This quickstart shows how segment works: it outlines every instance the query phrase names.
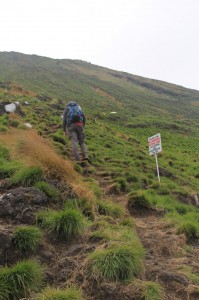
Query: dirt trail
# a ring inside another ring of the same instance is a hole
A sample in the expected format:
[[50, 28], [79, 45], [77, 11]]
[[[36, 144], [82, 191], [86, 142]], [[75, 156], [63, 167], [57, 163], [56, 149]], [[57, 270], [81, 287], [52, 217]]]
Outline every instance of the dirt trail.
[[[144, 279], [150, 281], [157, 281], [163, 286], [165, 293], [164, 300], [194, 300], [199, 299], [198, 293], [194, 294], [194, 286], [184, 271], [185, 268], [191, 268], [192, 272], [199, 275], [199, 244], [193, 243], [186, 246], [186, 239], [184, 235], [177, 235], [175, 228], [172, 228], [164, 217], [162, 212], [154, 210], [140, 212], [135, 211], [131, 214], [135, 221], [137, 233], [146, 251], [145, 262], [145, 270]], [[109, 186], [103, 179], [98, 177], [98, 180], [103, 191], [105, 199], [109, 199], [113, 201], [121, 204], [127, 208], [127, 195], [123, 194], [119, 195], [111, 194], [110, 191]]]

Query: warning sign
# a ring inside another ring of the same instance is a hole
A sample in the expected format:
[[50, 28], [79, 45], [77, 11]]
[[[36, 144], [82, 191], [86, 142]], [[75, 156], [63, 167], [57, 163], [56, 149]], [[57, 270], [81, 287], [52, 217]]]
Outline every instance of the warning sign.
[[160, 133], [153, 136], [148, 138], [149, 154], [152, 155], [153, 155], [162, 151], [161, 138], [160, 134]]

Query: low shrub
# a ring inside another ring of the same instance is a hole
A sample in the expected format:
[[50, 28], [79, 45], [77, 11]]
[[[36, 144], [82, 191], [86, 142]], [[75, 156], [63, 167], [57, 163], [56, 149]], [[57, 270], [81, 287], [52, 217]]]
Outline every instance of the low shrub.
[[28, 261], [23, 261], [18, 263], [14, 266], [10, 268], [6, 267], [0, 270], [0, 286], [4, 288], [0, 290], [0, 296], [2, 300], [19, 299], [29, 297], [31, 292], [35, 292], [39, 291], [42, 286], [43, 282], [43, 275], [44, 271], [42, 267], [35, 261], [30, 260]]
[[81, 291], [74, 288], [70, 288], [63, 290], [56, 289], [52, 288], [48, 288], [45, 290], [40, 294], [36, 297], [36, 300], [83, 300], [82, 292]]
[[115, 218], [118, 218], [124, 215], [124, 209], [121, 205], [113, 203], [109, 201], [96, 200], [97, 210], [100, 215], [107, 215], [111, 216]]
[[98, 281], [100, 280], [109, 281], [122, 281], [131, 279], [135, 276], [139, 276], [143, 269], [142, 258], [132, 247], [126, 246], [115, 246], [111, 248], [97, 250], [93, 253], [88, 256], [87, 271], [89, 277]]
[[22, 252], [35, 252], [40, 242], [42, 237], [42, 233], [40, 229], [36, 227], [26, 226], [21, 226], [16, 228], [13, 234], [13, 243], [16, 247], [18, 249]]
[[15, 185], [19, 185], [20, 184], [24, 186], [30, 186], [34, 185], [37, 181], [41, 181], [43, 174], [43, 173], [40, 167], [23, 167], [23, 168], [14, 173], [14, 175], [10, 177], [11, 184]]

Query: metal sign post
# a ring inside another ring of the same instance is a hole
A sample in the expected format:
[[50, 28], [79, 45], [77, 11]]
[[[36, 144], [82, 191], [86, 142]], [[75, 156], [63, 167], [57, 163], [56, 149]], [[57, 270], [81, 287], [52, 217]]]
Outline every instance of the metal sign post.
[[155, 153], [156, 165], [157, 171], [158, 179], [159, 183], [160, 181], [159, 169], [158, 164], [157, 153]]
[[157, 134], [153, 136], [148, 138], [149, 154], [151, 155], [155, 155], [156, 165], [157, 170], [158, 180], [160, 183], [160, 179], [158, 163], [157, 153], [158, 153], [162, 151], [161, 138], [160, 134]]

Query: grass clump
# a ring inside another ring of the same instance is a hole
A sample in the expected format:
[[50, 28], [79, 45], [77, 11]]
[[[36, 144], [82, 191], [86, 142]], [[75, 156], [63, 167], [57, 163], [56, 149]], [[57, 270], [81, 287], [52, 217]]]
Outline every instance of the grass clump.
[[84, 230], [86, 225], [86, 220], [85, 218], [80, 211], [71, 208], [71, 209], [59, 211], [43, 212], [37, 215], [37, 222], [41, 224], [48, 232], [52, 232], [58, 236], [58, 238], [62, 238], [68, 240], [76, 237], [81, 234]]
[[124, 209], [121, 205], [113, 203], [109, 201], [107, 201], [97, 200], [96, 202], [97, 206], [97, 210], [100, 215], [106, 215], [111, 216], [115, 218], [118, 218], [124, 215]]
[[43, 173], [40, 167], [23, 167], [23, 168], [14, 173], [14, 175], [10, 177], [11, 184], [15, 185], [19, 185], [20, 184], [24, 186], [31, 186], [35, 184], [36, 182], [41, 180], [43, 175]]
[[182, 223], [178, 225], [177, 229], [177, 233], [184, 233], [188, 239], [195, 238], [199, 238], [199, 229], [196, 223], [192, 221], [186, 221], [182, 222]]
[[30, 261], [23, 261], [18, 263], [14, 266], [10, 268], [7, 267], [0, 269], [0, 286], [4, 288], [0, 290], [0, 296], [2, 300], [18, 299], [29, 297], [31, 292], [37, 292], [42, 287], [43, 281], [43, 269], [37, 262], [29, 260]]
[[48, 183], [44, 181], [38, 181], [40, 182], [36, 182], [35, 187], [37, 188], [43, 192], [51, 199], [56, 202], [57, 201], [60, 199], [60, 195], [59, 191], [55, 187]]
[[152, 207], [150, 200], [147, 196], [145, 192], [141, 191], [137, 191], [139, 192], [133, 192], [129, 194], [128, 203], [128, 207], [131, 209], [135, 208], [136, 209], [140, 209], [147, 208], [147, 209]]
[[163, 290], [159, 283], [154, 282], [150, 281], [143, 281], [136, 279], [131, 283], [131, 288], [132, 292], [135, 296], [136, 300], [138, 298], [144, 300], [162, 300], [164, 295]]
[[43, 291], [44, 292], [37, 296], [36, 299], [37, 300], [83, 300], [83, 297], [81, 291], [74, 288], [70, 288], [63, 290], [56, 289], [52, 288], [47, 288], [47, 289]]
[[101, 280], [113, 282], [116, 281], [120, 281], [129, 280], [135, 276], [139, 276], [143, 269], [142, 260], [140, 256], [137, 251], [135, 251], [132, 247], [121, 245], [123, 246], [114, 246], [110, 248], [97, 250], [88, 257], [87, 270], [89, 277], [98, 281]]
[[5, 278], [2, 276], [1, 275], [1, 269], [0, 271], [0, 300], [5, 300], [9, 299], [9, 293], [10, 291], [8, 283], [7, 283]]
[[142, 296], [144, 300], [162, 300], [163, 296], [163, 290], [161, 286], [157, 283], [148, 281], [149, 282], [145, 282], [145, 287], [142, 293]]
[[66, 209], [73, 208], [71, 209], [76, 209], [82, 212], [84, 216], [88, 217], [89, 219], [93, 219], [95, 214], [94, 207], [94, 201], [92, 201], [88, 199], [82, 198], [77, 198], [75, 199], [70, 199], [65, 202], [64, 208]]
[[17, 161], [3, 161], [0, 166], [0, 178], [2, 179], [10, 177], [21, 167], [21, 164]]
[[10, 158], [9, 150], [7, 148], [0, 144], [0, 158], [2, 158], [6, 160], [9, 160]]
[[42, 237], [42, 233], [40, 229], [36, 227], [26, 226], [20, 226], [15, 229], [13, 236], [13, 243], [16, 247], [18, 249], [22, 252], [35, 252], [40, 242]]

